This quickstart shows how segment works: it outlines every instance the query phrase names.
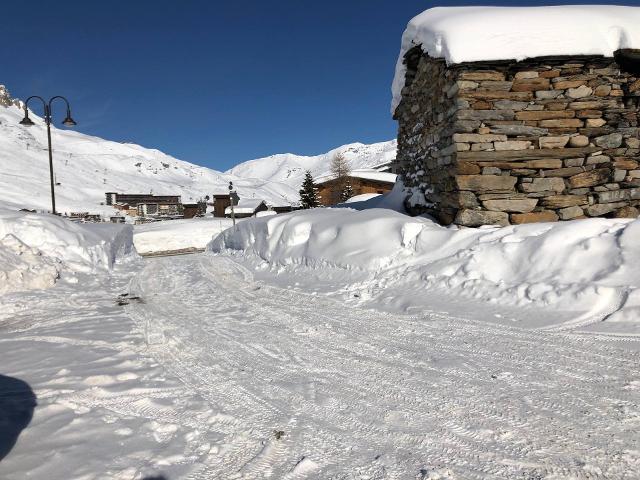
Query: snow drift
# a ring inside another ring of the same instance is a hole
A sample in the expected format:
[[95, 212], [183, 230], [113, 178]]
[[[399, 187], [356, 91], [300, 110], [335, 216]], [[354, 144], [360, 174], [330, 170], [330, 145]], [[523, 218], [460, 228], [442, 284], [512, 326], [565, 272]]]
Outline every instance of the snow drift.
[[94, 273], [111, 269], [118, 260], [133, 253], [132, 226], [108, 224], [76, 224], [56, 216], [14, 211], [0, 207], [0, 294], [20, 290], [51, 287], [60, 276], [70, 280], [74, 279], [74, 273]]
[[339, 288], [349, 291], [358, 290], [358, 297], [380, 300], [384, 297], [403, 310], [420, 304], [421, 292], [441, 290], [445, 293], [513, 306], [536, 305], [556, 305], [566, 309], [579, 309], [599, 302], [620, 303], [625, 297], [634, 298], [640, 283], [640, 272], [634, 266], [640, 262], [640, 222], [627, 219], [591, 219], [568, 222], [531, 224], [498, 228], [463, 229], [441, 226], [427, 219], [409, 217], [389, 210], [373, 209], [358, 211], [343, 209], [318, 209], [247, 221], [215, 238], [207, 247], [211, 252], [232, 254], [253, 261], [262, 268], [276, 274], [280, 272], [312, 271], [316, 281], [328, 276], [341, 277], [330, 272], [331, 268], [350, 271]]
[[611, 57], [616, 50], [626, 48], [640, 48], [640, 8], [610, 5], [573, 5], [569, 6], [523, 7], [439, 7], [428, 9], [411, 20], [403, 34], [392, 90], [393, 96], [391, 111], [392, 115], [400, 101], [402, 89], [405, 83], [406, 68], [403, 63], [405, 52], [418, 45], [428, 55], [435, 58], [444, 58], [448, 64], [477, 61], [522, 59], [544, 56], [571, 55], [600, 55]]

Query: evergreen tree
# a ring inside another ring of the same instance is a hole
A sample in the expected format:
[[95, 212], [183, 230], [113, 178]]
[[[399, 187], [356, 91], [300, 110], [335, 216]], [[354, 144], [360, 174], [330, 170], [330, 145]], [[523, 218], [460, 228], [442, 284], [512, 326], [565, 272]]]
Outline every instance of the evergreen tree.
[[314, 208], [320, 206], [320, 198], [318, 192], [318, 190], [313, 181], [313, 178], [310, 171], [306, 171], [305, 175], [300, 191], [299, 190], [301, 208], [304, 209]]
[[341, 202], [344, 202], [355, 195], [352, 187], [348, 179], [347, 179], [345, 184], [344, 187], [341, 192], [340, 197]]

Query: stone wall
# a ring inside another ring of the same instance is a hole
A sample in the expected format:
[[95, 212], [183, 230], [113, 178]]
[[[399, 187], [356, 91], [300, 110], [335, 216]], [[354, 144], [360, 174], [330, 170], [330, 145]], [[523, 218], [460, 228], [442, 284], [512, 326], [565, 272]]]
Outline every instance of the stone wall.
[[428, 212], [443, 222], [470, 226], [564, 220], [603, 216], [637, 216], [640, 203], [640, 143], [638, 126], [640, 119], [640, 79], [637, 73], [621, 71], [619, 64], [612, 58], [592, 57], [534, 59], [523, 62], [505, 62], [462, 64], [447, 67], [442, 60], [426, 57], [417, 48], [407, 53], [407, 79], [396, 115], [399, 122], [398, 157], [394, 168], [402, 177], [408, 189], [407, 207], [414, 213]]

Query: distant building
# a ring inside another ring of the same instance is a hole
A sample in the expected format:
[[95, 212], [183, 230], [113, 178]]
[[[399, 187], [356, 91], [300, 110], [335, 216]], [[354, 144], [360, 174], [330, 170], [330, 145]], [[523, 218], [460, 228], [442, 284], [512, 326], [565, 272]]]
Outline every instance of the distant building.
[[206, 206], [207, 208], [206, 202], [202, 201], [201, 202], [190, 204], [182, 204], [182, 214], [184, 218], [193, 218], [197, 216], [204, 216], [206, 213]]
[[[245, 200], [240, 200], [237, 205], [234, 206], [234, 214], [236, 218], [244, 218], [254, 216], [256, 213], [269, 210], [265, 201], [257, 199], [247, 199]], [[231, 215], [231, 205], [225, 209], [225, 216], [230, 217]]]
[[168, 216], [181, 215], [183, 207], [180, 196], [170, 195], [134, 194], [123, 194], [112, 192], [106, 192], [106, 204], [111, 206], [131, 216]]
[[214, 217], [225, 217], [225, 209], [231, 205], [231, 198], [229, 193], [214, 193], [213, 195]]
[[[377, 194], [383, 194], [392, 190], [396, 180], [396, 175], [385, 171], [380, 171], [376, 169], [359, 169], [351, 171], [347, 178], [337, 179], [331, 176], [320, 177], [315, 180], [322, 205], [327, 206], [335, 205], [341, 202], [341, 190], [346, 180], [350, 184], [354, 196], [368, 193]], [[380, 167], [387, 168], [386, 164]]]
[[123, 214], [131, 216], [137, 216], [137, 208], [138, 207], [134, 206], [133, 207], [128, 204], [123, 204], [117, 203], [112, 205], [114, 209], [120, 210]]
[[137, 208], [137, 216], [169, 216], [180, 215], [182, 211], [182, 205], [179, 203], [143, 202], [145, 203], [138, 203]]
[[88, 212], [71, 212], [67, 215], [64, 215], [72, 221], [80, 223], [98, 223], [102, 222], [102, 217], [98, 214], [91, 214]]
[[297, 208], [294, 208], [294, 206], [290, 205], [269, 205], [270, 209], [278, 214], [283, 213], [288, 213], [293, 211]]
[[141, 203], [155, 204], [181, 204], [181, 196], [169, 195], [137, 194], [121, 194], [113, 192], [106, 192], [106, 205], [125, 204], [132, 206], [136, 206]]

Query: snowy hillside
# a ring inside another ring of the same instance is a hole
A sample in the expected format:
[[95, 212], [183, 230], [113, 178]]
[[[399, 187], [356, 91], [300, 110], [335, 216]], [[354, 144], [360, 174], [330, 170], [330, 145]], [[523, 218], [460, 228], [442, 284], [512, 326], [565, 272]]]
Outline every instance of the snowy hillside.
[[[52, 128], [57, 209], [61, 212], [84, 211], [94, 213], [111, 214], [112, 208], [100, 205], [105, 199], [105, 192], [171, 194], [180, 194], [184, 203], [193, 202], [211, 193], [226, 192], [229, 181], [234, 183], [241, 198], [260, 198], [276, 205], [285, 205], [297, 202], [299, 189], [304, 171], [309, 168], [315, 175], [328, 173], [330, 160], [338, 152], [343, 152], [355, 168], [371, 167], [391, 160], [395, 157], [396, 141], [368, 145], [356, 144], [343, 146], [322, 155], [308, 157], [291, 154], [281, 154], [245, 162], [225, 173], [179, 160], [160, 151], [133, 144], [114, 142], [72, 131]], [[24, 114], [16, 102], [9, 99], [5, 89], [0, 85], [0, 202], [12, 207], [46, 210], [50, 208], [49, 178], [46, 129], [42, 119], [31, 113], [36, 126], [26, 127], [19, 124]]]
[[321, 155], [313, 156], [303, 156], [292, 154], [278, 154], [263, 158], [244, 162], [229, 170], [225, 173], [249, 179], [250, 178], [261, 179], [289, 185], [293, 188], [299, 188], [306, 170], [310, 170], [315, 178], [329, 174], [331, 159], [338, 153], [342, 153], [350, 163], [352, 169], [370, 168], [394, 160], [396, 155], [397, 141], [392, 139], [391, 141], [376, 143], [368, 145], [359, 143], [350, 144], [339, 147]]
[[[100, 205], [105, 199], [105, 192], [111, 191], [132, 193], [179, 194], [185, 204], [216, 192], [226, 192], [229, 180], [233, 182], [242, 198], [262, 198], [275, 204], [287, 204], [298, 200], [297, 188], [292, 188], [287, 185], [256, 179], [247, 180], [176, 159], [157, 150], [144, 148], [138, 145], [109, 141], [72, 131], [52, 128], [57, 207], [60, 212], [79, 211], [110, 213], [112, 208]], [[50, 208], [49, 178], [46, 130], [43, 120], [32, 114], [36, 126], [26, 127], [18, 124], [23, 116], [22, 110], [12, 103], [7, 108], [0, 101], [0, 197], [0, 201], [13, 207], [25, 207], [45, 210]], [[0, 86], [0, 97], [4, 92]]]

